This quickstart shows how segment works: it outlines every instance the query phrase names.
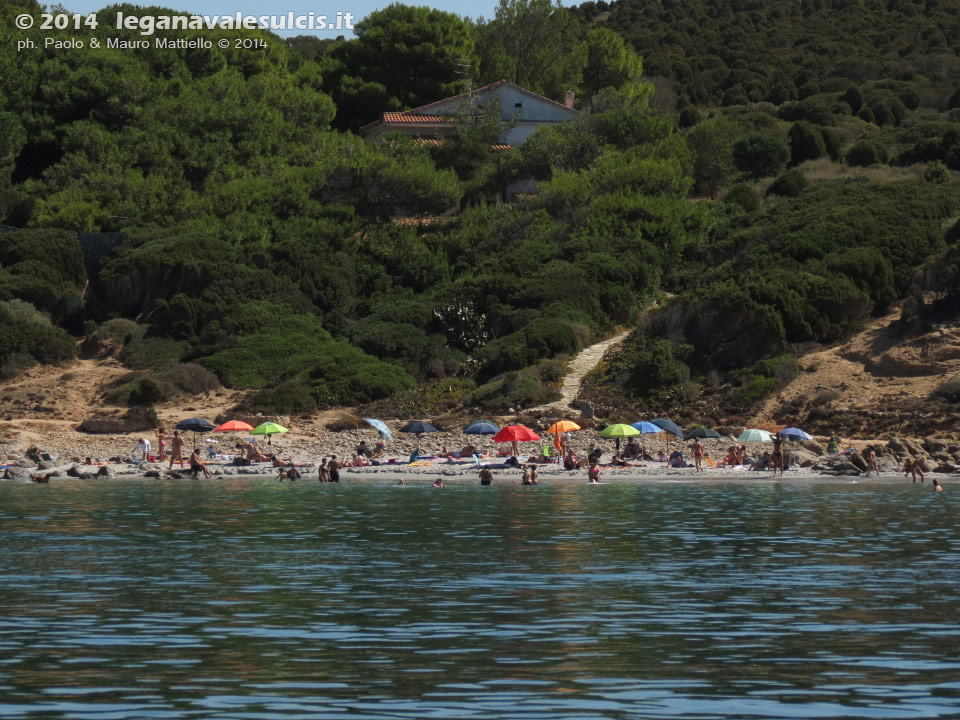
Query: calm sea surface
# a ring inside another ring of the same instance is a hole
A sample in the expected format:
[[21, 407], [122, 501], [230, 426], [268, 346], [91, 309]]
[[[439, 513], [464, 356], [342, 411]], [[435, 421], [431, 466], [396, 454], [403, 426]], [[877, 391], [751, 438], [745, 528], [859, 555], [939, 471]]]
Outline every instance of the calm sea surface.
[[0, 718], [133, 718], [511, 718], [959, 718], [960, 707], [960, 487], [935, 495], [928, 486], [688, 484], [428, 487], [225, 479], [209, 481], [55, 481], [49, 487], [0, 483]]

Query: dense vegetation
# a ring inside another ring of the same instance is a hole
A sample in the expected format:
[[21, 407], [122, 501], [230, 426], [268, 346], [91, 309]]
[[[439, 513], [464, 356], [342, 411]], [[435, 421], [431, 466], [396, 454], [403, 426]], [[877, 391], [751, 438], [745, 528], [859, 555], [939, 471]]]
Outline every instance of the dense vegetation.
[[[442, 394], [499, 412], [551, 400], [566, 358], [619, 324], [639, 330], [600, 379], [628, 399], [665, 404], [688, 401], [706, 385], [727, 385], [730, 408], [747, 408], [797, 373], [796, 355], [809, 343], [833, 343], [901, 299], [917, 324], [950, 306], [957, 294], [960, 145], [960, 35], [955, 2], [885, 4], [788, 0], [589, 3], [567, 10], [543, 0], [503, 0], [492, 20], [473, 22], [446, 12], [394, 4], [363, 19], [353, 39], [279, 38], [256, 30], [266, 49], [108, 50], [105, 37], [140, 39], [134, 31], [115, 31], [112, 17], [127, 4], [100, 10], [99, 49], [17, 51], [7, 36], [0, 50], [0, 223], [24, 229], [0, 234], [0, 368], [8, 376], [36, 362], [63, 362], [75, 353], [70, 334], [110, 342], [133, 373], [108, 392], [113, 401], [142, 406], [223, 384], [251, 389], [246, 409], [297, 413], [388, 398], [410, 413]], [[558, 100], [574, 89], [581, 115], [508, 151], [491, 149], [504, 130], [495, 108], [464, 110], [454, 134], [435, 147], [399, 138], [372, 144], [353, 132], [385, 111], [414, 107], [502, 77]], [[101, 259], [82, 257], [76, 233], [120, 232], [121, 241]], [[488, 204], [510, 181], [538, 180], [536, 193], [509, 203]], [[169, 37], [229, 39], [233, 31], [169, 32]], [[0, 5], [3, 18], [38, 6], [23, 0]], [[653, 313], [644, 311], [666, 292], [675, 298]], [[936, 308], [923, 301], [925, 290], [939, 294]]]

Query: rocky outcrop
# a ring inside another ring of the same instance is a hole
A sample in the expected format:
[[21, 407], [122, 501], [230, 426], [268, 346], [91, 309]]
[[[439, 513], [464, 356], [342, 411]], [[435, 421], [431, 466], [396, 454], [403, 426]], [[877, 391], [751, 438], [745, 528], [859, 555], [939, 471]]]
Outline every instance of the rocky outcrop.
[[133, 416], [119, 418], [89, 418], [84, 420], [78, 428], [81, 432], [108, 434], [116, 434], [152, 430], [154, 426], [147, 418]]

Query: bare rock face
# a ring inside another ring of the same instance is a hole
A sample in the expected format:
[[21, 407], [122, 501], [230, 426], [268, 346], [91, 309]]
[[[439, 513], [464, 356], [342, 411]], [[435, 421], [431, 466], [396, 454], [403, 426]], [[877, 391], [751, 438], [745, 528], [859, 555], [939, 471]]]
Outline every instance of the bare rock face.
[[957, 471], [957, 466], [952, 463], [948, 462], [942, 462], [933, 469], [933, 472], [937, 473], [941, 473], [948, 474], [953, 473]]
[[950, 444], [947, 441], [928, 437], [923, 440], [923, 447], [930, 455], [936, 455], [939, 453], [946, 452]]
[[592, 406], [589, 402], [583, 401], [574, 401], [571, 405], [573, 408], [581, 411], [581, 418], [592, 419], [594, 416], [594, 411]]
[[907, 449], [902, 441], [895, 438], [892, 439], [887, 442], [887, 447], [899, 456], [901, 456], [907, 453]]

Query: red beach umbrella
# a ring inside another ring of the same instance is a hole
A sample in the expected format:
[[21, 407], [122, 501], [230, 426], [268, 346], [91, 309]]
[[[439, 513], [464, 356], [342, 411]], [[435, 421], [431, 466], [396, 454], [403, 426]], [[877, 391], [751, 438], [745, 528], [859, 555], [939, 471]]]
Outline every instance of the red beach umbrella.
[[503, 427], [493, 438], [493, 441], [498, 443], [513, 442], [539, 441], [540, 438], [538, 434], [528, 427], [520, 425], [512, 425]]
[[241, 421], [228, 421], [215, 428], [213, 432], [248, 432], [254, 430], [253, 426]]

